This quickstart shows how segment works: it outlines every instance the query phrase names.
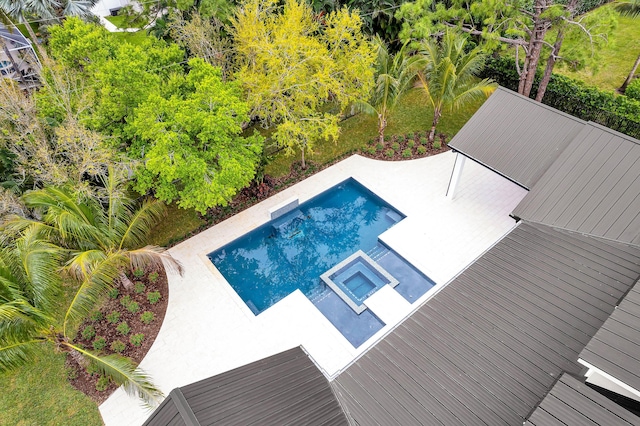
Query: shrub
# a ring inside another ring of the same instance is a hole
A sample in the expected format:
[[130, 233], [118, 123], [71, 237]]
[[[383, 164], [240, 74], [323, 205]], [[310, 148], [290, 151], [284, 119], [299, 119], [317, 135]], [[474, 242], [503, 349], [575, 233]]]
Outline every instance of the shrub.
[[116, 311], [113, 311], [106, 316], [108, 322], [112, 324], [114, 324], [118, 322], [120, 318], [120, 312]]
[[387, 149], [385, 152], [385, 154], [386, 156], [391, 158], [393, 157], [395, 153], [393, 149]]
[[93, 311], [92, 313], [91, 311], [90, 317], [91, 321], [96, 322], [101, 321], [103, 317], [103, 313], [100, 311]]
[[154, 283], [158, 280], [159, 276], [159, 273], [155, 271], [149, 274], [148, 277], [149, 282]]
[[106, 339], [103, 337], [100, 336], [95, 338], [92, 344], [93, 348], [98, 351], [104, 349], [106, 346]]
[[405, 149], [404, 151], [403, 149], [402, 156], [404, 158], [408, 158], [412, 156], [412, 151], [409, 149]]
[[100, 372], [96, 364], [92, 362], [91, 362], [87, 365], [86, 370], [86, 372], [91, 376], [93, 376], [99, 374], [100, 374]]
[[129, 340], [132, 345], [138, 347], [141, 345], [144, 339], [144, 334], [140, 333], [136, 334], [134, 334], [130, 336]]
[[391, 147], [394, 151], [398, 151], [400, 148], [400, 144], [398, 142], [394, 142], [396, 143], [393, 143]]
[[404, 142], [405, 138], [404, 135], [398, 135], [397, 138], [397, 142]]
[[109, 384], [109, 378], [105, 376], [100, 376], [97, 381], [95, 387], [97, 391], [102, 392], [106, 390], [108, 388]]
[[139, 303], [135, 301], [131, 301], [126, 308], [129, 312], [133, 313], [137, 313], [140, 309]]
[[376, 153], [376, 151], [375, 147], [369, 146], [370, 147], [365, 147], [364, 150], [365, 153], [372, 155]]
[[436, 150], [440, 149], [441, 147], [441, 143], [438, 139], [434, 140], [433, 144], [433, 148]]
[[66, 375], [68, 380], [75, 380], [78, 376], [78, 371], [76, 370], [77, 369], [72, 367], [70, 368], [66, 368]]
[[120, 303], [123, 307], [127, 308], [128, 306], [131, 302], [131, 298], [129, 295], [125, 295], [120, 299]]
[[423, 145], [427, 145], [428, 143], [428, 139], [425, 137], [420, 137], [420, 144]]
[[119, 295], [119, 289], [117, 288], [113, 288], [109, 290], [108, 294], [109, 298], [114, 299], [116, 299]]
[[140, 278], [144, 276], [145, 272], [142, 268], [138, 268], [133, 271], [134, 278]]
[[96, 331], [94, 327], [90, 325], [83, 329], [81, 334], [82, 334], [83, 339], [88, 340], [92, 339], [96, 335]]
[[145, 287], [144, 283], [137, 281], [134, 285], [134, 290], [136, 294], [140, 294], [144, 292], [146, 287]]
[[120, 334], [125, 335], [129, 334], [129, 333], [131, 330], [130, 326], [128, 325], [126, 321], [122, 321], [116, 328], [116, 329]]
[[147, 299], [151, 304], [155, 304], [161, 299], [161, 295], [159, 291], [155, 291], [147, 293]]
[[376, 145], [376, 150], [378, 151], [382, 151], [384, 148], [384, 144], [379, 142]]
[[122, 353], [125, 349], [126, 348], [126, 344], [123, 342], [119, 340], [116, 340], [111, 343], [110, 348], [113, 352], [118, 353]]
[[415, 136], [413, 132], [409, 132], [407, 135], [407, 139], [409, 140], [413, 140]]
[[417, 151], [419, 155], [423, 155], [426, 154], [426, 147], [422, 146], [419, 146], [417, 149]]
[[155, 316], [154, 312], [146, 311], [140, 315], [140, 320], [145, 324], [149, 324], [154, 320]]
[[633, 99], [640, 100], [640, 78], [635, 78], [627, 87], [625, 91], [625, 95]]
[[409, 140], [407, 144], [408, 148], [413, 148], [415, 146], [415, 142], [412, 138], [411, 140]]

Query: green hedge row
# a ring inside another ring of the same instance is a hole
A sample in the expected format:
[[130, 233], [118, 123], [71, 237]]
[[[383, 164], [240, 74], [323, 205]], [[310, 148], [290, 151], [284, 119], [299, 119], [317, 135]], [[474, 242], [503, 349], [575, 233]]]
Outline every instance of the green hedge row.
[[[640, 139], [640, 101], [601, 90], [565, 76], [553, 74], [543, 99], [543, 103], [577, 117], [587, 121], [592, 121], [636, 138]], [[487, 61], [482, 77], [493, 79], [502, 86], [517, 91], [519, 79], [512, 58], [498, 57]], [[530, 95], [533, 99], [537, 91], [541, 72], [537, 77]]]

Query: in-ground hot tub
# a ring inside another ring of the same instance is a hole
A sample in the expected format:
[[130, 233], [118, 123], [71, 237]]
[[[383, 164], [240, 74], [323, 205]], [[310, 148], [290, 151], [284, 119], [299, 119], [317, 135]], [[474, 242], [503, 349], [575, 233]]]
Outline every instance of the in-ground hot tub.
[[394, 287], [399, 284], [397, 280], [361, 250], [358, 251], [323, 274], [321, 276], [322, 281], [344, 300], [355, 312], [359, 314], [366, 309], [364, 301], [381, 287], [388, 284]]

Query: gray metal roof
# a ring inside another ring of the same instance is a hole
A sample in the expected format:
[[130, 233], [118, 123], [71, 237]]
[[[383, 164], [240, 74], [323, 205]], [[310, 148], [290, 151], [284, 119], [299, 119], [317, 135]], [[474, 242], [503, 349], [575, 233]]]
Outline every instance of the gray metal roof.
[[8, 40], [13, 43], [15, 47], [30, 47], [31, 45], [30, 41], [21, 33], [17, 27], [13, 26], [9, 28], [4, 25], [5, 24], [0, 23], [0, 36]]
[[[227, 372], [174, 390], [156, 410], [144, 425], [166, 425], [255, 425], [348, 425], [347, 420], [327, 380], [301, 348], [295, 348]], [[177, 410], [181, 413], [179, 419], [175, 414]]]
[[338, 377], [332, 384], [346, 411], [358, 425], [402, 425], [415, 424], [474, 425], [485, 424], [493, 426], [521, 424], [542, 399], [563, 371], [578, 375], [583, 368], [577, 363], [578, 355], [608, 317], [619, 299], [640, 276], [640, 248], [579, 235], [541, 225], [523, 223], [492, 248]]
[[632, 414], [620, 406], [569, 375], [563, 374], [548, 394], [524, 424], [526, 426], [563, 426], [570, 425], [581, 426], [585, 425], [594, 426], [628, 426], [640, 424], [640, 418]]
[[583, 360], [640, 391], [640, 283], [637, 283], [625, 297], [620, 304], [595, 335], [580, 355]]
[[516, 208], [512, 214], [528, 221], [542, 223], [556, 227], [636, 245], [640, 245], [640, 141], [593, 123], [588, 123], [570, 145], [559, 157]]
[[507, 89], [499, 87], [454, 137], [449, 146], [526, 188], [531, 188], [578, 133], [586, 122], [520, 95]]

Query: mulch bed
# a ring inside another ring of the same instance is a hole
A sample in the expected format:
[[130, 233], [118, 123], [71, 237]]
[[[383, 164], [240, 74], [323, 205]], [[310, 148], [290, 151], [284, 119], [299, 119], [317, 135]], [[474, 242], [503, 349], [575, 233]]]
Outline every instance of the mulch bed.
[[[168, 282], [164, 269], [155, 271], [149, 269], [140, 277], [134, 277], [133, 274], [128, 274], [132, 282], [144, 284], [144, 289], [138, 284], [138, 293], [135, 287], [126, 291], [122, 286], [117, 286], [118, 294], [112, 293], [100, 307], [101, 319], [97, 320], [88, 319], [80, 327], [75, 342], [86, 348], [93, 350], [95, 340], [102, 336], [105, 340], [105, 347], [99, 351], [104, 355], [115, 353], [111, 348], [114, 341], [118, 340], [124, 344], [124, 350], [119, 354], [133, 360], [136, 365], [140, 363], [152, 345], [162, 325], [168, 303]], [[71, 357], [67, 357], [67, 369], [70, 383], [76, 388], [89, 396], [99, 404], [108, 398], [118, 387], [111, 382], [104, 390], [98, 391], [96, 387], [100, 374], [87, 372], [87, 369], [80, 366]], [[133, 313], [123, 305], [123, 301], [129, 300], [138, 304], [139, 308], [137, 312]], [[142, 343], [137, 347], [130, 342], [130, 337], [140, 333], [144, 335]], [[141, 319], [141, 314], [147, 311], [153, 313], [153, 320], [146, 325]], [[151, 304], [148, 298], [148, 293], [159, 292], [161, 296], [158, 302]], [[118, 325], [124, 322], [128, 324], [130, 331], [125, 335], [117, 330]], [[95, 329], [95, 336], [87, 338], [83, 337], [83, 331], [88, 327]], [[119, 320], [113, 324], [108, 321], [107, 315], [119, 312]], [[154, 273], [158, 273], [158, 278], [154, 281], [148, 277]]]
[[385, 137], [385, 141], [381, 144], [378, 139], [372, 140], [369, 142], [368, 146], [363, 149], [360, 154], [365, 157], [389, 161], [399, 161], [425, 157], [438, 154], [449, 150], [447, 143], [447, 136], [441, 133], [436, 135], [435, 139], [433, 144], [428, 142], [428, 132], [418, 132], [405, 135], [394, 135], [390, 137]]

